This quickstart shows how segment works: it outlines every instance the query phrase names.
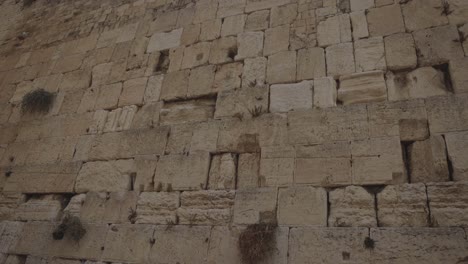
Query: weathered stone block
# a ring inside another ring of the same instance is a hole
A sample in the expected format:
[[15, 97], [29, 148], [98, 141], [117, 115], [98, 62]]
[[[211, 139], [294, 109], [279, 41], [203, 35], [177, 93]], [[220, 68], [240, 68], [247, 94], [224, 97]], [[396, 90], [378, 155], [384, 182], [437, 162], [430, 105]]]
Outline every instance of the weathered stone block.
[[216, 155], [212, 158], [209, 176], [208, 188], [211, 189], [221, 190], [228, 189], [235, 189], [236, 185], [236, 179], [237, 157], [235, 154], [228, 153], [226, 154]]
[[447, 182], [445, 183], [432, 183], [427, 185], [427, 192], [430, 210], [431, 210], [431, 218], [433, 226], [468, 226], [468, 215], [467, 213], [468, 209], [466, 201], [467, 201], [467, 191], [468, 186], [466, 182]]
[[216, 71], [215, 78], [213, 85], [213, 89], [216, 91], [234, 90], [241, 87], [241, 77], [243, 70], [242, 63], [235, 62], [237, 63], [230, 63], [219, 66]]
[[338, 98], [344, 105], [351, 104], [360, 103], [375, 102], [384, 101], [387, 97], [387, 91], [384, 77], [383, 72], [379, 71], [372, 71], [374, 72], [359, 73], [340, 77], [340, 86], [338, 90]]
[[358, 12], [354, 12], [350, 13], [350, 16], [352, 27], [353, 40], [359, 40], [357, 39], [367, 38], [369, 35], [367, 20], [366, 16], [365, 11], [356, 11]]
[[386, 36], [391, 35], [396, 33], [405, 32], [405, 29], [403, 17], [399, 3], [393, 5], [384, 6], [380, 7], [371, 9], [370, 8], [367, 14], [367, 18], [370, 36]]
[[445, 63], [448, 61], [464, 57], [464, 53], [460, 43], [457, 29], [453, 24], [448, 26], [445, 26], [418, 31], [413, 33], [413, 35], [418, 53], [418, 65], [422, 66], [435, 65]]
[[144, 96], [144, 103], [146, 104], [151, 102], [155, 102], [159, 101], [161, 93], [163, 80], [164, 79], [164, 75], [155, 75], [157, 76], [153, 76], [149, 77]]
[[146, 51], [147, 53], [151, 53], [156, 51], [160, 51], [169, 49], [174, 48], [180, 45], [181, 41], [181, 37], [183, 32], [183, 28], [181, 28], [165, 33], [167, 32], [159, 32], [152, 35], [149, 41], [149, 43]]
[[78, 193], [92, 191], [99, 192], [126, 191], [130, 190], [131, 182], [131, 175], [134, 171], [134, 165], [133, 160], [118, 160], [116, 161], [101, 161], [85, 163], [79, 173], [76, 181], [75, 190]]
[[328, 220], [328, 226], [341, 227], [354, 227], [352, 226], [368, 227], [377, 226], [375, 205], [374, 204], [374, 195], [363, 188], [358, 186], [349, 186], [342, 189], [336, 189], [330, 192], [329, 195], [330, 210]]
[[19, 243], [24, 225], [24, 222], [2, 221], [0, 224], [0, 251], [2, 254], [11, 253], [15, 246]]
[[337, 94], [336, 81], [331, 77], [325, 77], [323, 78], [319, 78], [314, 80], [314, 93], [313, 106], [320, 108], [332, 107], [336, 106], [337, 98]]
[[119, 107], [129, 105], [142, 105], [148, 78], [144, 77], [140, 78], [126, 81], [123, 84], [122, 94], [120, 95], [119, 102]]
[[234, 208], [234, 217], [233, 222], [237, 224], [245, 224], [266, 223], [270, 223], [276, 221], [276, 204], [277, 192], [276, 188], [262, 188], [260, 189], [252, 189], [238, 190], [236, 194]]
[[263, 57], [257, 57], [259, 58], [247, 59], [244, 60], [244, 64], [242, 76], [242, 87], [249, 87], [257, 85], [261, 86], [265, 84], [266, 79], [267, 59]]
[[435, 135], [424, 141], [417, 141], [409, 146], [409, 159], [410, 163], [409, 167], [410, 171], [411, 182], [432, 182], [449, 181], [449, 169], [447, 159], [447, 155], [444, 138], [438, 135]]
[[229, 91], [223, 91], [218, 95], [216, 103], [216, 110], [214, 116], [216, 118], [241, 116], [242, 117], [248, 117], [253, 115], [256, 111], [260, 111], [256, 114], [261, 114], [267, 111], [268, 107], [268, 86], [256, 86], [254, 87], [246, 87], [241, 89]]
[[417, 59], [414, 40], [411, 34], [404, 33], [400, 33], [389, 36], [384, 38], [385, 44], [385, 56], [388, 69], [393, 70], [411, 69], [417, 67]]
[[[219, 20], [212, 20], [214, 21], [209, 21], [205, 22], [202, 24], [188, 25], [184, 26], [182, 36], [181, 34], [180, 44], [186, 46], [191, 45], [195, 43], [199, 40], [204, 41], [209, 39], [213, 36], [210, 35], [213, 34], [213, 27], [217, 26], [217, 35], [219, 38], [219, 33], [221, 25], [221, 21]], [[201, 30], [205, 30], [205, 34]], [[202, 28], [201, 25], [205, 25]]]
[[154, 180], [155, 184], [161, 182], [165, 186], [171, 185], [173, 190], [194, 190], [205, 189], [209, 170], [210, 154], [205, 152], [201, 152], [199, 153], [195, 153], [188, 155], [169, 155], [160, 157], [156, 170]]
[[270, 187], [290, 185], [293, 181], [295, 157], [294, 149], [289, 146], [272, 146], [270, 147], [263, 147], [262, 150], [260, 164], [260, 182], [261, 186], [266, 186]]
[[368, 235], [368, 228], [305, 228], [293, 228], [290, 230], [289, 243], [289, 256], [288, 260], [292, 263], [339, 263], [345, 261], [350, 261], [358, 263], [369, 263], [370, 252], [365, 249], [363, 242]]
[[94, 109], [113, 109], [117, 107], [120, 95], [121, 95], [122, 89], [122, 84], [120, 83], [114, 83], [116, 84], [106, 85], [99, 88], [99, 94], [96, 100], [96, 102], [94, 106]]
[[263, 52], [263, 56], [267, 56], [283, 51], [287, 51], [289, 47], [289, 41], [290, 29], [289, 25], [283, 25], [285, 26], [280, 26], [268, 29], [265, 32], [265, 42]]
[[468, 100], [468, 96], [464, 95], [457, 95], [459, 96], [438, 97], [430, 98], [426, 99], [426, 109], [431, 133], [443, 133], [453, 131], [462, 131], [468, 129], [468, 107], [466, 107]]
[[284, 84], [272, 85], [270, 88], [270, 112], [286, 112], [294, 110], [298, 110], [311, 109], [313, 105], [312, 101], [313, 95], [313, 81], [302, 81], [301, 83], [295, 84]]
[[269, 26], [269, 19], [270, 11], [268, 10], [260, 10], [262, 11], [257, 11], [249, 14], [246, 20], [245, 29], [245, 31], [254, 31], [267, 29]]
[[160, 123], [165, 125], [170, 124], [184, 123], [191, 122], [204, 121], [213, 118], [214, 113], [215, 109], [215, 104], [214, 100], [210, 99], [199, 99], [195, 100], [185, 101], [181, 103], [176, 102], [164, 104], [164, 106], [160, 112]]
[[429, 138], [430, 132], [429, 134], [429, 129], [427, 119], [399, 119], [399, 133], [401, 142], [422, 141], [426, 139]]
[[407, 30], [411, 32], [422, 29], [436, 27], [448, 24], [448, 20], [446, 15], [444, 13], [444, 9], [442, 1], [434, 0], [427, 1], [421, 0], [414, 0], [416, 1], [411, 1], [402, 5], [402, 9]]
[[203, 66], [192, 69], [190, 75], [188, 85], [188, 92], [187, 94], [189, 98], [205, 96], [214, 94], [216, 92], [213, 86], [216, 70], [216, 66], [212, 65]]
[[339, 77], [341, 75], [355, 73], [355, 64], [353, 52], [353, 43], [342, 43], [327, 47], [326, 50], [327, 72], [327, 76], [331, 76], [335, 78]]
[[186, 69], [202, 65], [207, 63], [210, 57], [211, 43], [209, 42], [202, 42], [195, 44], [185, 48], [182, 63], [181, 65], [182, 69]]
[[297, 18], [298, 6], [297, 4], [289, 4], [291, 5], [277, 6], [273, 7], [271, 10], [271, 14], [270, 27], [274, 27], [286, 24], [288, 25], [292, 23]]
[[318, 43], [320, 47], [325, 47], [336, 44], [352, 41], [351, 31], [351, 27], [350, 18], [348, 14], [341, 15], [335, 16], [330, 17], [323, 21], [318, 24], [317, 29], [317, 37]]
[[111, 132], [121, 131], [130, 129], [134, 117], [137, 111], [138, 107], [133, 105], [131, 106], [124, 106], [126, 107], [116, 109], [108, 113], [104, 126], [102, 131], [100, 129], [100, 125], [98, 128], [98, 132]]
[[284, 52], [279, 52], [273, 55], [269, 56], [268, 60], [267, 77], [267, 82], [271, 84], [277, 83], [281, 83], [294, 82], [296, 79], [296, 51], [282, 51]]
[[[453, 89], [455, 93], [463, 93], [468, 92], [468, 77], [466, 73], [468, 69], [468, 61], [467, 56], [463, 58], [455, 59], [450, 61], [449, 65], [451, 81], [452, 81]], [[468, 47], [465, 51], [465, 54], [468, 54]], [[468, 37], [468, 30], [466, 34]], [[464, 42], [468, 43], [468, 41]]]
[[86, 199], [84, 200], [80, 209], [80, 217], [82, 221], [93, 223], [100, 223], [104, 224], [109, 223], [129, 223], [133, 221], [130, 216], [133, 211], [135, 211], [137, 203], [138, 195], [136, 192], [132, 192], [120, 191], [121, 192], [102, 193], [88, 192], [86, 195]]
[[188, 90], [189, 82], [190, 70], [181, 70], [183, 71], [171, 72], [165, 75], [162, 85], [161, 95], [160, 96], [162, 100], [173, 100], [186, 98]]
[[384, 226], [395, 226], [402, 227], [400, 226], [421, 227], [428, 226], [429, 210], [427, 203], [426, 188], [424, 184], [405, 184], [403, 185], [392, 185], [386, 186], [384, 190], [377, 194], [377, 201], [379, 225]]
[[304, 186], [305, 187], [292, 187], [285, 189], [280, 189], [278, 199], [278, 225], [297, 226], [327, 226], [327, 194], [325, 190], [321, 188], [308, 187]]
[[383, 39], [384, 38], [380, 37], [367, 38], [369, 39], [358, 40], [354, 42], [354, 52], [356, 63], [356, 72], [364, 72], [376, 70], [386, 70], [385, 50], [384, 45]]
[[325, 54], [324, 49], [320, 48], [311, 48], [309, 49], [299, 49], [297, 56], [297, 80], [315, 79], [321, 77], [326, 77], [326, 71]]
[[375, 7], [374, 6], [374, 1], [370, 0], [351, 0], [350, 3], [351, 11], [358, 11], [367, 9]]
[[244, 27], [247, 16], [248, 15], [241, 14], [237, 15], [231, 16], [224, 18], [221, 30], [221, 36], [223, 37], [227, 36], [236, 35], [243, 32]]
[[237, 170], [237, 189], [250, 188], [254, 188], [259, 187], [259, 183], [260, 177], [259, 179], [260, 161], [260, 153], [244, 153], [239, 155], [239, 158]]
[[60, 215], [62, 207], [61, 196], [47, 195], [35, 198], [35, 196], [24, 203], [20, 204], [14, 211], [14, 219], [18, 221], [56, 221]]
[[238, 52], [236, 56], [235, 55], [235, 60], [239, 60], [251, 57], [258, 57], [262, 55], [264, 38], [264, 32], [244, 32], [246, 33], [239, 34], [237, 38], [238, 44]]
[[468, 165], [466, 161], [468, 156], [468, 132], [459, 132], [457, 133], [450, 133], [445, 135], [445, 141], [446, 139], [448, 157], [452, 167], [453, 173], [453, 179], [456, 181], [464, 181], [468, 180]]
[[237, 46], [237, 37], [223, 37], [212, 42], [210, 55], [209, 58], [209, 64], [217, 64], [230, 62], [234, 61], [235, 55], [236, 57], [238, 47]]
[[181, 206], [177, 211], [178, 216], [181, 224], [196, 225], [223, 225], [231, 223], [232, 209], [234, 203], [235, 191], [196, 191], [194, 192], [183, 192], [181, 195]]
[[177, 224], [176, 210], [180, 205], [180, 197], [179, 192], [144, 192], [139, 195], [136, 212], [136, 223], [139, 224], [163, 224], [163, 225], [171, 223], [173, 224]]

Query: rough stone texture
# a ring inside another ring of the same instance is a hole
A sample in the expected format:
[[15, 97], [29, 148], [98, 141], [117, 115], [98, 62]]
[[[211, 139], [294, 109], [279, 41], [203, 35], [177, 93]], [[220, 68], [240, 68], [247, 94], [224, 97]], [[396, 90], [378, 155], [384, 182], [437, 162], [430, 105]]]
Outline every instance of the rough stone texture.
[[411, 34], [405, 33], [401, 33], [397, 34], [391, 35], [384, 38], [385, 44], [385, 53], [386, 63], [389, 70], [395, 70], [412, 69], [417, 66], [417, 58], [414, 40]]
[[80, 219], [83, 221], [93, 223], [127, 223], [131, 222], [129, 217], [135, 209], [137, 204], [138, 194], [135, 192], [128, 192], [122, 191], [120, 192], [113, 192], [109, 194], [103, 193], [88, 192], [85, 199], [84, 199], [80, 209]]
[[410, 32], [427, 28], [441, 26], [448, 24], [448, 20], [446, 16], [443, 11], [443, 2], [436, 0], [431, 0], [427, 1], [421, 0], [414, 0], [402, 5], [402, 9], [404, 17], [406, 27]]
[[379, 193], [377, 195], [377, 212], [380, 226], [402, 226], [421, 227], [429, 225], [429, 209], [427, 205], [426, 187], [422, 184], [406, 184], [400, 185], [388, 186]]
[[423, 141], [417, 141], [410, 145], [409, 148], [408, 157], [410, 162], [409, 167], [409, 171], [411, 179], [411, 182], [441, 182], [449, 180], [449, 171], [445, 141], [443, 137], [438, 135], [436, 136], [432, 136], [428, 139]]
[[[468, 68], [468, 59], [465, 57], [459, 59], [451, 60], [449, 64], [450, 66], [450, 76], [452, 81], [453, 89], [455, 93], [463, 93], [468, 92], [468, 78], [466, 74], [464, 74]], [[468, 48], [465, 49], [465, 54], [467, 54]], [[464, 42], [468, 43], [468, 40]], [[468, 37], [468, 32], [466, 34]]]
[[239, 35], [237, 39], [238, 43], [238, 52], [235, 58], [237, 60], [243, 59], [251, 57], [256, 57], [261, 56], [263, 50], [264, 34], [261, 32], [246, 32]]
[[466, 182], [448, 182], [444, 183], [432, 183], [427, 185], [427, 192], [429, 204], [431, 211], [431, 220], [434, 226], [443, 226], [447, 227], [454, 226], [461, 226], [466, 227], [468, 224], [468, 214], [466, 213], [468, 209], [467, 204], [467, 194], [466, 190], [468, 186]]
[[341, 75], [350, 74], [355, 72], [355, 62], [353, 52], [353, 43], [342, 43], [336, 45], [330, 46], [326, 48], [327, 72], [327, 76], [331, 76], [335, 78]]
[[285, 189], [280, 189], [278, 196], [278, 225], [297, 226], [327, 226], [327, 195], [325, 190], [321, 188], [307, 187], [293, 187]]
[[183, 30], [182, 29], [178, 29], [167, 33], [164, 32], [158, 33], [153, 34], [150, 39], [147, 50], [148, 53], [165, 50], [167, 49], [174, 48], [180, 45], [181, 38]]
[[270, 88], [270, 112], [288, 112], [294, 110], [303, 110], [312, 108], [313, 104], [312, 102], [313, 94], [313, 81], [304, 81], [297, 84], [286, 84], [272, 85]]
[[36, 198], [33, 197], [24, 203], [20, 204], [15, 211], [14, 219], [20, 221], [54, 221], [58, 219], [60, 215], [61, 207], [61, 202], [59, 196], [49, 195], [44, 195], [44, 196]]
[[329, 198], [330, 210], [328, 220], [328, 226], [339, 227], [373, 227], [377, 226], [376, 212], [374, 206], [374, 195], [373, 195], [363, 188], [358, 186], [348, 186], [348, 187], [337, 189], [329, 192]]
[[309, 49], [299, 49], [297, 56], [297, 80], [315, 79], [321, 77], [325, 77], [326, 73], [325, 54], [324, 49], [320, 48], [311, 48]]
[[296, 80], [296, 52], [292, 51], [282, 51], [268, 57], [268, 61], [267, 72], [267, 82], [271, 84], [278, 83], [283, 83], [292, 82]]
[[447, 147], [448, 158], [451, 164], [453, 172], [452, 178], [456, 181], [464, 181], [468, 180], [468, 167], [466, 161], [468, 154], [467, 146], [468, 132], [460, 132], [458, 133], [450, 133], [445, 136], [445, 139]]
[[291, 184], [293, 181], [295, 157], [294, 149], [291, 147], [279, 147], [274, 146], [270, 147], [266, 147], [262, 148], [261, 152], [260, 169], [260, 180], [261, 186], [283, 186]]
[[276, 221], [276, 206], [277, 190], [274, 188], [262, 188], [260, 189], [252, 189], [238, 190], [236, 194], [234, 206], [234, 215], [233, 222], [237, 224], [245, 224], [266, 223], [270, 223]]
[[359, 12], [354, 12], [350, 13], [350, 19], [351, 19], [353, 39], [356, 40], [368, 37], [369, 33], [367, 21], [365, 11], [357, 11]]
[[328, 18], [324, 21], [320, 22], [317, 27], [317, 35], [318, 43], [320, 47], [324, 47], [345, 42], [351, 41], [351, 27], [349, 15], [346, 14], [338, 16], [335, 16]]
[[340, 79], [340, 86], [338, 90], [338, 98], [344, 105], [351, 104], [369, 102], [375, 102], [384, 101], [387, 96], [386, 86], [383, 74], [381, 71], [372, 71], [374, 72], [359, 73], [346, 76], [342, 76]]
[[103, 161], [91, 162], [84, 164], [76, 180], [75, 190], [80, 193], [83, 192], [93, 191], [100, 192], [125, 191], [130, 190], [131, 182], [131, 175], [134, 170], [134, 165], [133, 160], [118, 160], [116, 161]]
[[403, 17], [400, 6], [401, 5], [395, 4], [393, 5], [384, 6], [380, 7], [371, 9], [370, 8], [367, 14], [367, 19], [369, 30], [370, 36], [386, 36], [391, 35], [396, 33], [405, 32], [405, 28], [404, 24]]
[[[140, 261], [147, 261], [150, 248], [151, 247], [149, 241], [152, 238], [154, 230], [154, 226], [140, 225], [111, 225], [106, 238], [106, 246], [102, 255], [102, 259], [106, 261], [129, 261], [133, 262]], [[125, 239], [131, 239], [132, 243], [125, 246], [126, 242]]]
[[464, 96], [452, 96], [440, 98], [435, 97], [427, 99], [426, 102], [427, 115], [429, 122], [430, 131], [434, 133], [442, 133], [456, 131], [461, 131], [466, 130], [468, 126], [467, 122], [468, 118], [466, 105], [468, 97], [463, 95]]
[[177, 223], [176, 216], [176, 209], [180, 206], [179, 197], [180, 196], [178, 192], [158, 192], [160, 193], [152, 192], [143, 192], [138, 198], [136, 213], [136, 224], [162, 224]]
[[178, 218], [181, 224], [194, 225], [225, 225], [231, 223], [232, 213], [232, 208], [234, 204], [235, 191], [196, 191], [194, 192], [183, 192], [181, 195], [181, 203], [180, 207], [177, 211]]
[[314, 93], [313, 106], [321, 108], [332, 107], [336, 106], [337, 98], [337, 92], [336, 81], [331, 77], [326, 77], [322, 78], [314, 79]]
[[217, 155], [213, 156], [210, 169], [209, 176], [208, 189], [235, 189], [236, 185], [236, 175], [237, 159], [236, 155], [231, 154], [227, 154]]
[[386, 70], [385, 50], [383, 41], [382, 37], [367, 38], [369, 39], [359, 40], [355, 41], [354, 46], [355, 51], [354, 51], [356, 63], [356, 72], [364, 72], [378, 70]]
[[259, 179], [260, 161], [260, 154], [254, 153], [246, 153], [244, 154], [240, 154], [238, 163], [237, 172], [237, 189], [250, 188], [254, 188], [259, 186], [259, 182], [260, 178]]
[[264, 46], [263, 53], [264, 56], [268, 56], [279, 52], [288, 50], [289, 44], [289, 35], [290, 33], [289, 26], [279, 26], [277, 27], [271, 28], [266, 30], [265, 33], [265, 42]]

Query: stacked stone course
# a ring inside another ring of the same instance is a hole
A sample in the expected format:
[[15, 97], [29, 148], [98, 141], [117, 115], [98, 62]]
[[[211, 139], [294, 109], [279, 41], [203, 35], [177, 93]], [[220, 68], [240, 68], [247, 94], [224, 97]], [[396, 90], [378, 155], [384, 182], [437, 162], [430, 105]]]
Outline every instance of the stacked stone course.
[[[262, 263], [464, 263], [468, 262], [468, 4], [463, 0], [98, 0], [35, 0], [30, 6], [14, 0], [0, 0], [0, 233], [0, 264], [197, 263], [242, 263], [238, 243], [240, 234], [249, 225], [262, 223], [277, 224], [274, 248]], [[22, 97], [40, 87], [55, 95], [49, 113], [21, 113]], [[87, 232], [78, 243], [68, 236], [56, 241], [51, 235], [66, 215], [79, 217]]]

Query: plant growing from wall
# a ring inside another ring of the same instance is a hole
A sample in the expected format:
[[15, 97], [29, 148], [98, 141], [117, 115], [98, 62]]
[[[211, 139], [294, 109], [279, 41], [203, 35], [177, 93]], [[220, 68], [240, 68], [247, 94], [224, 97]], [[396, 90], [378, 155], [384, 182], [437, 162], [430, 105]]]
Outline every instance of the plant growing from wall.
[[23, 98], [21, 104], [21, 108], [23, 113], [47, 113], [50, 109], [53, 103], [54, 98], [54, 94], [51, 93], [42, 89], [37, 89], [26, 94]]
[[240, 233], [238, 245], [241, 254], [242, 262], [246, 264], [255, 264], [266, 259], [270, 255], [273, 250], [275, 246], [276, 240], [275, 231], [277, 226], [273, 224], [260, 224], [255, 224], [247, 226], [247, 228]]
[[73, 240], [77, 242], [83, 238], [86, 233], [86, 229], [83, 226], [80, 219], [78, 217], [68, 214], [63, 217], [61, 224], [54, 230], [53, 235], [54, 240], [62, 240], [67, 233]]

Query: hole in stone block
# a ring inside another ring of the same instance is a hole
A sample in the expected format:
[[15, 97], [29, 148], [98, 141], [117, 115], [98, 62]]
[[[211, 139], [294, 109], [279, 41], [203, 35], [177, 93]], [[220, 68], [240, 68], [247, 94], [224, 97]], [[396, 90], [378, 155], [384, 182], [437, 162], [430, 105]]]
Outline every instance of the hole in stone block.
[[233, 60], [234, 60], [236, 55], [237, 55], [238, 51], [237, 47], [231, 47], [233, 48], [229, 48], [228, 51], [228, 57]]
[[452, 81], [449, 69], [449, 64], [447, 63], [443, 63], [445, 64], [435, 65], [434, 64], [433, 68], [442, 72], [444, 76], [444, 83], [447, 91], [452, 92], [453, 94], [453, 90]]
[[166, 73], [168, 70], [170, 62], [169, 55], [169, 50], [163, 50], [165, 51], [161, 51], [160, 54], [157, 65], [156, 64], [155, 72], [159, 72]]

